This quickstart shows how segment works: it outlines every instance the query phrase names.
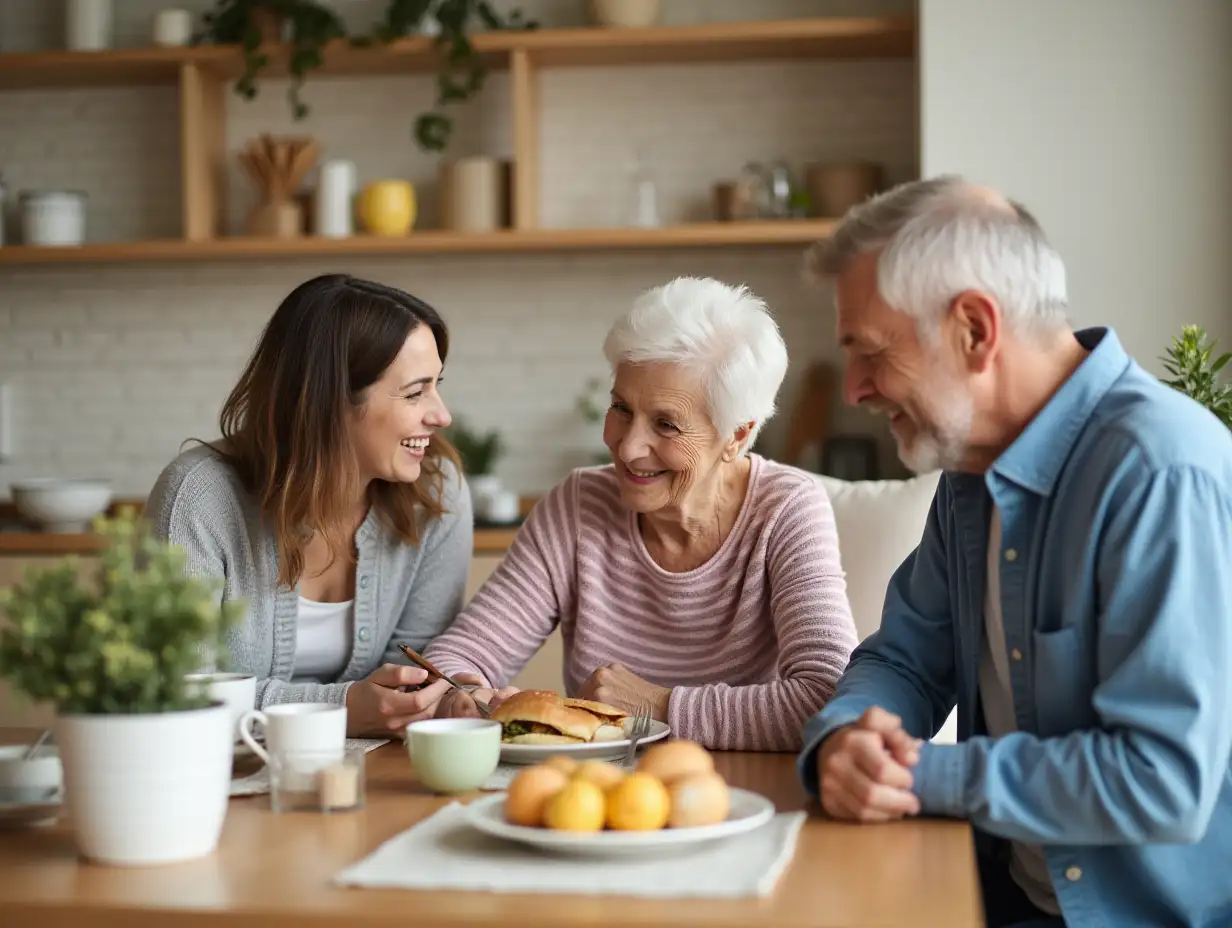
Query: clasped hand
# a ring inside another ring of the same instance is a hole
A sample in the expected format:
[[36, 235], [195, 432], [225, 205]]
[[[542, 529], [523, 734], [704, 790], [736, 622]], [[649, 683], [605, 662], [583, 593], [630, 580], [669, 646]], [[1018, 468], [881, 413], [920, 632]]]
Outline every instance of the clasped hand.
[[899, 717], [877, 707], [870, 707], [855, 724], [841, 728], [825, 739], [816, 757], [822, 806], [828, 814], [837, 819], [865, 822], [887, 822], [920, 812], [919, 799], [912, 793], [913, 777], [910, 769], [918, 762], [920, 742], [904, 730]]

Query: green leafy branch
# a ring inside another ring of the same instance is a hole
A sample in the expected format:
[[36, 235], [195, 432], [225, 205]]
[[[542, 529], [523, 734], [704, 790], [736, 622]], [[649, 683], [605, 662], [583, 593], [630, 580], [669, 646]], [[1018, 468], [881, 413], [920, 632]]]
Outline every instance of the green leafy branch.
[[1228, 428], [1232, 429], [1232, 388], [1219, 377], [1220, 372], [1232, 358], [1232, 351], [1215, 356], [1214, 352], [1217, 342], [1207, 343], [1207, 335], [1201, 327], [1194, 325], [1185, 325], [1179, 338], [1174, 336], [1166, 355], [1161, 358], [1164, 368], [1172, 376], [1162, 379], [1164, 383], [1196, 400], [1217, 416]]

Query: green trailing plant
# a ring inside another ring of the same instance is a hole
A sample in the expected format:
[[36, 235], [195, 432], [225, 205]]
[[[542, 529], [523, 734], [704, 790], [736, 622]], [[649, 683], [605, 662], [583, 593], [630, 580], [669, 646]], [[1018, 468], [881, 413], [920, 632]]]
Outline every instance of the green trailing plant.
[[[597, 425], [604, 420], [608, 406], [607, 390], [603, 381], [597, 377], [591, 377], [586, 380], [583, 390], [575, 398], [575, 410], [587, 425]], [[596, 451], [590, 458], [592, 464], [603, 465], [612, 463], [611, 453], [605, 449], [601, 451]]]
[[310, 110], [299, 95], [307, 74], [322, 65], [324, 48], [331, 41], [345, 37], [346, 31], [341, 19], [329, 8], [314, 0], [218, 0], [215, 8], [203, 15], [203, 28], [194, 38], [195, 42], [208, 41], [218, 44], [238, 44], [242, 47], [245, 69], [234, 85], [235, 92], [248, 101], [257, 96], [257, 77], [269, 64], [269, 57], [262, 49], [263, 42], [285, 30], [289, 47], [288, 66], [291, 78], [288, 95], [294, 119], [302, 120]]
[[33, 701], [50, 701], [64, 714], [129, 714], [170, 712], [205, 706], [209, 699], [189, 692], [183, 677], [198, 668], [204, 651], [211, 650], [220, 668], [226, 661], [225, 635], [244, 612], [243, 602], [216, 603], [217, 584], [184, 574], [186, 555], [181, 547], [153, 538], [146, 523], [126, 509], [114, 518], [98, 517], [93, 526], [105, 538], [97, 577], [83, 579], [75, 557], [51, 567], [30, 568], [19, 583], [0, 593], [0, 614], [8, 619], [0, 629], [0, 676]]
[[[377, 24], [370, 36], [353, 39], [353, 44], [388, 43], [407, 36], [436, 31], [435, 44], [440, 55], [441, 66], [437, 78], [436, 107], [416, 117], [413, 136], [424, 151], [443, 152], [451, 142], [453, 122], [448, 109], [469, 101], [482, 90], [489, 69], [475, 49], [471, 38], [472, 26], [479, 25], [483, 30], [536, 29], [539, 23], [525, 18], [518, 8], [503, 16], [486, 0], [390, 0], [383, 20]], [[435, 30], [426, 27], [435, 23]]]
[[1232, 429], [1232, 387], [1222, 380], [1220, 372], [1232, 357], [1232, 351], [1215, 356], [1214, 352], [1217, 342], [1207, 342], [1207, 335], [1201, 327], [1194, 325], [1185, 325], [1179, 337], [1174, 336], [1171, 345], [1161, 360], [1170, 377], [1163, 379], [1164, 383], [1186, 394], [1214, 413], [1228, 428]]
[[470, 427], [468, 423], [460, 417], [456, 417], [444, 434], [457, 450], [462, 461], [464, 473], [470, 476], [490, 475], [494, 473], [495, 466], [506, 450], [503, 439], [498, 430], [492, 430], [482, 433]]

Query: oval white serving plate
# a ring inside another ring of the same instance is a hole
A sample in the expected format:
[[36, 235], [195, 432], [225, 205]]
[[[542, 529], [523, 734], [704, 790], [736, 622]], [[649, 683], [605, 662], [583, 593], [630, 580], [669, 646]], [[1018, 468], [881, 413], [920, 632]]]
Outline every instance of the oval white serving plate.
[[467, 821], [474, 827], [492, 836], [520, 843], [550, 852], [601, 857], [625, 857], [694, 848], [754, 830], [771, 820], [776, 812], [771, 800], [756, 793], [737, 788], [730, 788], [731, 806], [727, 821], [715, 825], [652, 831], [624, 831], [572, 832], [512, 825], [506, 821], [504, 815], [505, 794], [501, 793], [475, 800], [466, 806]]
[[[579, 761], [589, 759], [622, 759], [630, 743], [628, 738], [619, 740], [570, 744], [540, 745], [502, 743], [500, 761], [511, 764], [537, 764], [557, 755], [565, 755]], [[649, 733], [639, 741], [639, 749], [644, 745], [659, 741], [669, 736], [671, 732], [668, 724], [651, 719]]]

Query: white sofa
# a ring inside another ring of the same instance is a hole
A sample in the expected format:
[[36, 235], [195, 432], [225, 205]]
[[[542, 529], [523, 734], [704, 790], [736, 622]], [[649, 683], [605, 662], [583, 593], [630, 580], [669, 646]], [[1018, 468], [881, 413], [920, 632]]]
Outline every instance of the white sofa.
[[[815, 477], [827, 490], [834, 510], [849, 598], [858, 634], [861, 641], [879, 627], [886, 588], [891, 575], [919, 542], [940, 474], [932, 473], [909, 479], [849, 482], [826, 476]], [[562, 691], [560, 637], [558, 633], [552, 635], [513, 683], [521, 688], [540, 688]], [[953, 743], [956, 738], [956, 711], [933, 740], [939, 743]], [[482, 577], [472, 577], [472, 584], [477, 586]]]

